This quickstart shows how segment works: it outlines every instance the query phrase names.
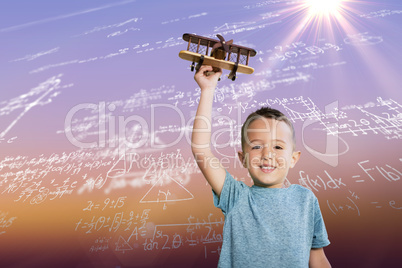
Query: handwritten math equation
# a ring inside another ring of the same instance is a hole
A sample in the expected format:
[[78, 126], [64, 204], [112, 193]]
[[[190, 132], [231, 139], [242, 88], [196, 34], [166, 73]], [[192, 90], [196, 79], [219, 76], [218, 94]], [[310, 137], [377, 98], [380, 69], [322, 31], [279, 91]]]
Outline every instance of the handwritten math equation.
[[[341, 200], [334, 200], [330, 201], [329, 199], [326, 200], [326, 204], [330, 211], [335, 215], [349, 214], [359, 216], [363, 213], [358, 207], [362, 205], [359, 196], [354, 192], [348, 190], [349, 194], [345, 197], [341, 198]], [[369, 204], [365, 204], [362, 206], [372, 209], [391, 209], [397, 213], [402, 211], [402, 203], [397, 201], [389, 199], [385, 201], [370, 201]]]
[[402, 14], [402, 10], [397, 10], [383, 9], [381, 10], [372, 12], [360, 15], [361, 18], [371, 19], [374, 18], [381, 18], [393, 15], [397, 15]]
[[[76, 224], [75, 231], [83, 230], [87, 234], [105, 231], [110, 233], [119, 231], [121, 229], [126, 231], [130, 230], [133, 225], [133, 229], [136, 233], [135, 234], [138, 238], [138, 233], [144, 233], [146, 229], [145, 223], [148, 218], [148, 214], [149, 210], [144, 210], [141, 215], [141, 217], [139, 213], [135, 214], [132, 210], [127, 214], [129, 215], [125, 215], [124, 211], [117, 212], [111, 216], [108, 215], [94, 216], [90, 219], [81, 218]], [[138, 225], [140, 222], [140, 226]]]
[[354, 136], [373, 134], [381, 134], [387, 139], [402, 139], [402, 105], [393, 99], [384, 100], [383, 98], [379, 97], [374, 101], [363, 104], [349, 105], [340, 108], [336, 103], [326, 111], [322, 111], [313, 101], [311, 98], [305, 98], [301, 97], [298, 99], [293, 99], [293, 101], [281, 101], [281, 105], [288, 113], [289, 117], [293, 122], [311, 120], [316, 121], [322, 126], [321, 131], [327, 132], [328, 135], [337, 135], [350, 134]]
[[342, 45], [338, 45], [329, 43], [325, 43], [324, 45], [319, 46], [315, 45], [309, 46], [302, 42], [294, 42], [290, 44], [282, 46], [281, 45], [275, 46], [274, 50], [267, 50], [266, 53], [274, 53], [273, 56], [268, 57], [268, 60], [272, 61], [276, 60], [283, 61], [307, 55], [307, 56], [325, 54], [326, 51], [332, 50], [337, 52], [342, 50]]
[[360, 212], [359, 208], [357, 204], [357, 200], [360, 200], [359, 196], [355, 193], [349, 190], [349, 195], [345, 198], [344, 198], [340, 201], [334, 202], [336, 201], [331, 201], [327, 200], [327, 205], [330, 211], [335, 215], [341, 214], [344, 213], [351, 213], [355, 215], [360, 216]]
[[[377, 182], [400, 183], [402, 176], [402, 171], [388, 164], [381, 165], [375, 164], [368, 160], [357, 162], [357, 166], [361, 169], [362, 174], [355, 175], [351, 175], [346, 178], [337, 177], [333, 177], [329, 172], [325, 170], [323, 175], [316, 175], [312, 176], [308, 174], [303, 170], [299, 171], [299, 176], [298, 180], [299, 184], [315, 192], [338, 189], [339, 190], [347, 191], [346, 197], [342, 197], [342, 201], [331, 201], [327, 199], [326, 202], [328, 207], [333, 214], [337, 215], [348, 212], [360, 216], [361, 212], [359, 208], [361, 198], [357, 192], [349, 189], [358, 187], [358, 184], [366, 182]], [[387, 202], [371, 201], [367, 204], [363, 205], [372, 209], [388, 208], [397, 211], [402, 211], [402, 203], [399, 204], [395, 199], [391, 199]]]
[[[138, 212], [132, 211], [119, 211], [114, 213], [114, 215], [103, 215], [91, 216], [96, 211], [88, 210], [86, 206], [84, 209], [89, 215], [78, 220], [75, 225], [75, 231], [84, 233], [89, 236], [95, 236], [94, 242], [88, 250], [90, 253], [109, 250], [122, 253], [144, 251], [175, 250], [185, 247], [203, 247], [206, 259], [209, 254], [217, 253], [220, 248], [222, 241], [223, 218], [214, 218], [211, 212], [206, 219], [200, 219], [191, 215], [187, 218], [187, 222], [182, 223], [160, 224], [155, 224], [151, 219], [151, 209], [144, 209]], [[107, 197], [102, 204], [111, 202]], [[96, 202], [88, 201], [88, 203], [94, 204]], [[214, 244], [216, 246], [211, 248]]]
[[10, 228], [13, 224], [17, 217], [11, 216], [9, 216], [9, 212], [5, 212], [0, 210], [0, 235], [5, 234], [7, 230], [7, 228]]

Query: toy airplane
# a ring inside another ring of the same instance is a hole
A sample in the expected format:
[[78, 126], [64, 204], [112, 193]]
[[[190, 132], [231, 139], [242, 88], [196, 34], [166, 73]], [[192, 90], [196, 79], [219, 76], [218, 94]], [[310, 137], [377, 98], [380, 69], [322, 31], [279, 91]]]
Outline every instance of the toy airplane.
[[[180, 51], [179, 56], [181, 58], [192, 62], [191, 71], [197, 70], [204, 64], [220, 68], [226, 69], [231, 71], [228, 77], [233, 81], [236, 79], [236, 72], [248, 74], [252, 74], [255, 70], [248, 66], [249, 58], [254, 56], [258, 53], [253, 49], [233, 44], [233, 40], [227, 41], [219, 34], [216, 36], [220, 39], [217, 40], [187, 33], [183, 35], [183, 40], [188, 42], [187, 50]], [[211, 48], [211, 52], [210, 57], [208, 54]], [[196, 61], [198, 65], [195, 65]]]

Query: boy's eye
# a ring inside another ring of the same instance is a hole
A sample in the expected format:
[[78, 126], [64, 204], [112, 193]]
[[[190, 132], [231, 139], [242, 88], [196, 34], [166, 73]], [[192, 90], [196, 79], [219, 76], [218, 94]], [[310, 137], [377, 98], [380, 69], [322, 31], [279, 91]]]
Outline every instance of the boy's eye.
[[251, 148], [253, 149], [260, 149], [263, 147], [260, 145], [256, 145]]
[[273, 148], [280, 150], [284, 149], [280, 146], [278, 145], [277, 145]]

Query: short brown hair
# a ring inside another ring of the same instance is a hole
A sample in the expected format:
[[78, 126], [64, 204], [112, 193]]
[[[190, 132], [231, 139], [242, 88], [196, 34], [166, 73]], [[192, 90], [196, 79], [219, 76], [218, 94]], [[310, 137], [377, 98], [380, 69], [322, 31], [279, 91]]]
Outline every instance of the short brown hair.
[[278, 121], [282, 121], [287, 124], [290, 128], [292, 133], [293, 149], [295, 149], [296, 144], [295, 131], [292, 123], [283, 113], [278, 110], [268, 107], [263, 107], [250, 114], [243, 125], [241, 131], [241, 140], [242, 150], [244, 149], [246, 132], [247, 131], [246, 126], [248, 126], [255, 120], [261, 118], [265, 118], [274, 119]]

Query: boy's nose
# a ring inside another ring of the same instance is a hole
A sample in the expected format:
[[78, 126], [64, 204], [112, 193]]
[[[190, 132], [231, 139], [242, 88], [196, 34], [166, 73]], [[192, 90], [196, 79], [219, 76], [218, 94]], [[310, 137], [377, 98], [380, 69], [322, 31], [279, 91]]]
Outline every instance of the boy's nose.
[[273, 152], [267, 150], [265, 151], [264, 152], [262, 156], [262, 159], [265, 160], [269, 160], [270, 158], [273, 159], [275, 155], [274, 154]]

